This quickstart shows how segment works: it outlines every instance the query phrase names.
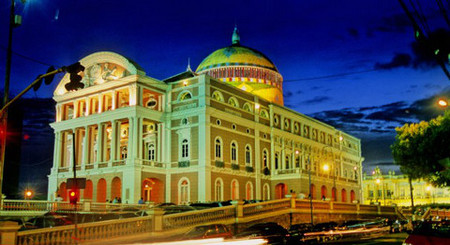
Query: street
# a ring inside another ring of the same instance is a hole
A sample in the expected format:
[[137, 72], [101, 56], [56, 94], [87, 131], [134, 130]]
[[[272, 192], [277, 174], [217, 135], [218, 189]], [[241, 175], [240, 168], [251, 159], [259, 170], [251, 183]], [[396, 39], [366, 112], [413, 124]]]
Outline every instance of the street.
[[383, 236], [376, 239], [365, 240], [352, 242], [346, 242], [330, 243], [326, 243], [329, 244], [355, 244], [376, 245], [401, 245], [408, 235], [407, 233], [394, 233], [392, 234], [387, 234]]

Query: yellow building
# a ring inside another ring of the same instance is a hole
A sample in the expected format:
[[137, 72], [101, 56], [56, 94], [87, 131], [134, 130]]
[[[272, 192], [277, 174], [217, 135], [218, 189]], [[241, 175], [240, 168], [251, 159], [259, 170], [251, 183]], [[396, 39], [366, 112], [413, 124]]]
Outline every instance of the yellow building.
[[[378, 167], [369, 175], [363, 173], [363, 183], [364, 203], [369, 204], [378, 202], [385, 205], [411, 206], [410, 184], [406, 175], [396, 175], [394, 171], [390, 171], [385, 175], [382, 174], [380, 169]], [[421, 205], [441, 203], [450, 203], [450, 193], [449, 188], [442, 188], [434, 187], [430, 184], [422, 180], [412, 180], [414, 205]]]
[[55, 132], [54, 162], [49, 176], [48, 199], [53, 201], [55, 192], [67, 200], [67, 178], [73, 177], [73, 165], [77, 166], [77, 177], [86, 178], [86, 188], [80, 192], [82, 199], [103, 202], [119, 197], [123, 202], [136, 203], [142, 197], [145, 201], [182, 203], [226, 200], [259, 199], [266, 200], [282, 198], [291, 191], [308, 196], [310, 175], [312, 195], [315, 199], [325, 198], [345, 202], [361, 200], [361, 165], [362, 161], [360, 140], [329, 125], [283, 106], [282, 77], [273, 63], [259, 51], [242, 46], [235, 28], [232, 45], [218, 50], [206, 57], [194, 73], [191, 69], [163, 80], [148, 77], [143, 68], [124, 56], [110, 52], [100, 52], [92, 54], [79, 61], [85, 68], [83, 79], [84, 88], [74, 91], [68, 91], [65, 86], [69, 81], [68, 73], [60, 82], [53, 97], [56, 102], [56, 121], [51, 124]]

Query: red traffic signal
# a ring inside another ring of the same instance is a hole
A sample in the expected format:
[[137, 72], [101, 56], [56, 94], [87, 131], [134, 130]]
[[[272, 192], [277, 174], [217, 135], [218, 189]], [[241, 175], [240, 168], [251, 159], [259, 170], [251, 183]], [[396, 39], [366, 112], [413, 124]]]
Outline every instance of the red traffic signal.
[[70, 204], [76, 205], [79, 197], [78, 192], [77, 190], [70, 190], [69, 193], [69, 200]]

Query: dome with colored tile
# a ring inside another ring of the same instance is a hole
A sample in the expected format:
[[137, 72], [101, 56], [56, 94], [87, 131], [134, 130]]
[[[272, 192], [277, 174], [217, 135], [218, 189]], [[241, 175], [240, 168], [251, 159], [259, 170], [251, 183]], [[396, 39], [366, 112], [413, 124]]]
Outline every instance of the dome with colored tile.
[[275, 65], [269, 58], [260, 52], [251, 48], [240, 45], [240, 38], [236, 27], [232, 37], [232, 45], [215, 51], [206, 57], [197, 68], [196, 73], [202, 74], [205, 73], [221, 81], [226, 82], [231, 85], [254, 94], [271, 102], [283, 105], [282, 84], [282, 77]]
[[269, 69], [278, 72], [277, 68], [275, 66], [270, 59], [260, 52], [256, 50], [236, 44], [218, 50], [214, 52], [205, 58], [198, 67], [196, 71], [198, 73], [213, 68], [225, 67], [235, 65], [239, 65], [259, 67]]

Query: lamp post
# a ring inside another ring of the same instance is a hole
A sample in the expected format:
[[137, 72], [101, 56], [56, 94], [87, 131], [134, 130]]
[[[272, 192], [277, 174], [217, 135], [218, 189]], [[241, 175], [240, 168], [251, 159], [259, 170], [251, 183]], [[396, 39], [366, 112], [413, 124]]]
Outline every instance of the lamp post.
[[[332, 198], [332, 201], [336, 201], [337, 199], [336, 194], [336, 173], [335, 160], [332, 146], [326, 145], [322, 148], [322, 151], [324, 151], [328, 146], [331, 150], [332, 157], [331, 170], [331, 174], [333, 178]], [[326, 163], [323, 167], [324, 172], [325, 171], [329, 171], [330, 169], [330, 168]], [[340, 140], [341, 142], [341, 137]]]
[[[8, 103], [9, 91], [10, 78], [11, 68], [12, 44], [13, 29], [21, 24], [21, 16], [15, 14], [15, 0], [11, 0], [10, 13], [10, 17], [8, 43], [6, 61], [5, 75], [4, 88], [3, 101], [2, 106], [4, 106]], [[3, 132], [3, 136], [0, 140], [0, 182], [0, 203], [2, 198], [2, 193], [4, 169], [5, 153], [6, 149], [7, 131], [7, 123], [8, 113], [6, 109], [0, 116], [1, 117], [0, 121]]]
[[308, 167], [309, 183], [309, 191], [310, 207], [311, 223], [312, 226], [313, 224], [313, 210], [312, 197], [312, 193], [311, 176], [311, 166], [310, 157], [308, 154]]

